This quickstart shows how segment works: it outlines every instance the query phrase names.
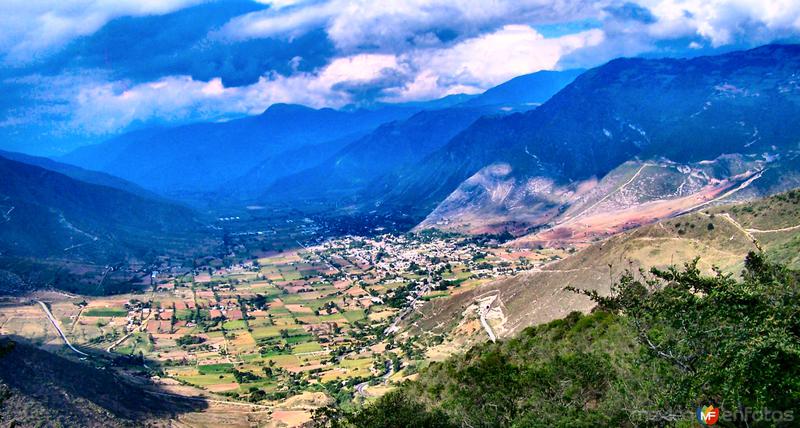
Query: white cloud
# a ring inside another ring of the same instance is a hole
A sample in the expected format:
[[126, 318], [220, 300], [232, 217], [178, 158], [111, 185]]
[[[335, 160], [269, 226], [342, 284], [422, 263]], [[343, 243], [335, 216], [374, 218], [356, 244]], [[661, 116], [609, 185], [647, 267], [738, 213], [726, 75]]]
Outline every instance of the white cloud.
[[0, 5], [0, 54], [7, 64], [18, 64], [28, 62], [53, 51], [67, 42], [77, 37], [92, 34], [110, 20], [122, 16], [137, 16], [167, 13], [194, 4], [201, 3], [207, 0], [24, 0], [2, 0]]
[[757, 44], [768, 42], [777, 37], [796, 35], [800, 32], [800, 3], [796, 0], [642, 0], [641, 4], [649, 8], [658, 21], [648, 28], [649, 35], [657, 39], [668, 39], [687, 36], [699, 36], [710, 41], [711, 45], [716, 47], [737, 42], [747, 42]]
[[[604, 35], [601, 30], [592, 30], [555, 38], [546, 38], [530, 27], [522, 25], [508, 25], [495, 32], [466, 40], [449, 48], [413, 51], [407, 55], [408, 60], [419, 73], [423, 80], [416, 79], [407, 90], [400, 90], [397, 94], [399, 99], [412, 99], [421, 97], [421, 87], [428, 87], [427, 98], [459, 92], [475, 93], [489, 88], [517, 76], [543, 70], [556, 69], [562, 57], [578, 49], [597, 45], [603, 41]], [[437, 76], [437, 86], [430, 86], [432, 76]], [[427, 80], [429, 85], [421, 86]]]
[[[608, 26], [642, 40], [627, 42], [630, 46], [653, 47], [653, 41], [686, 37], [701, 37], [716, 47], [732, 43], [765, 43], [777, 38], [800, 34], [800, 0], [637, 0], [631, 1], [650, 10], [656, 21], [647, 23], [619, 22], [620, 18], [606, 12], [610, 8], [619, 8], [629, 0], [497, 0], [493, 1], [477, 0], [411, 0], [384, 2], [369, 0], [328, 0], [313, 2], [301, 2], [295, 6], [256, 12], [235, 19], [225, 27], [224, 34], [242, 38], [283, 36], [290, 37], [313, 28], [324, 28], [331, 39], [341, 51], [350, 53], [365, 49], [396, 52], [445, 44], [435, 33], [443, 29], [453, 30], [458, 38], [471, 38], [513, 24], [536, 25], [594, 19], [601, 21], [604, 28]], [[627, 31], [621, 28], [627, 25], [635, 27]]]
[[469, 38], [513, 24], [547, 23], [581, 19], [599, 16], [603, 8], [616, 0], [587, 1], [583, 0], [464, 0], [456, 2], [449, 0], [412, 0], [383, 2], [370, 0], [330, 0], [300, 5], [296, 7], [255, 12], [233, 19], [222, 31], [229, 36], [245, 38], [284, 36], [290, 37], [313, 28], [325, 28], [329, 36], [339, 49], [345, 52], [369, 48], [385, 51], [394, 51], [442, 44], [436, 31], [453, 30], [457, 38]]
[[[68, 126], [93, 134], [115, 132], [137, 122], [179, 122], [193, 120], [220, 120], [244, 114], [256, 114], [275, 102], [337, 107], [377, 95], [383, 101], [402, 101], [434, 98], [450, 94], [479, 92], [516, 76], [545, 69], [596, 65], [619, 55], [629, 56], [658, 51], [659, 41], [685, 39], [686, 51], [708, 46], [716, 47], [728, 44], [757, 44], [800, 34], [800, 0], [634, 0], [652, 14], [652, 20], [626, 16], [622, 7], [627, 0], [391, 0], [257, 0], [270, 8], [237, 17], [207, 39], [208, 43], [223, 42], [214, 37], [245, 39], [265, 37], [293, 38], [313, 29], [325, 29], [339, 56], [314, 72], [296, 72], [300, 57], [291, 60], [295, 74], [285, 77], [263, 69], [264, 76], [251, 86], [225, 87], [220, 78], [202, 81], [186, 76], [169, 76], [139, 85], [124, 81], [108, 81], [80, 70], [68, 70], [55, 87], [44, 79], [41, 93], [54, 92], [46, 101], [47, 108], [72, 115]], [[206, 0], [0, 0], [0, 56], [13, 66], [47, 54], [76, 37], [93, 33], [108, 21], [120, 16], [167, 13]], [[543, 37], [541, 26], [549, 24], [573, 24], [587, 21], [597, 28], [554, 37]], [[23, 119], [51, 114], [51, 110], [6, 116], [0, 126], [13, 126]]]
[[564, 54], [602, 42], [603, 33], [597, 29], [557, 38], [545, 38], [530, 27], [510, 25], [490, 34], [466, 40], [446, 49], [423, 48], [402, 54], [360, 54], [338, 58], [314, 73], [299, 73], [289, 77], [276, 74], [265, 75], [255, 84], [239, 87], [225, 87], [219, 78], [206, 82], [195, 80], [188, 76], [172, 76], [142, 84], [128, 85], [124, 82], [107, 82], [84, 84], [77, 89], [72, 104], [72, 125], [84, 132], [95, 134], [115, 132], [137, 122], [182, 122], [192, 120], [221, 120], [245, 114], [258, 114], [273, 103], [297, 103], [315, 107], [340, 107], [360, 100], [347, 89], [355, 86], [376, 84], [387, 76], [400, 76], [400, 83], [385, 90], [382, 100], [391, 102], [434, 98], [455, 93], [476, 93], [516, 76], [544, 69], [554, 69]]
[[264, 76], [252, 85], [239, 87], [225, 87], [219, 77], [206, 82], [192, 79], [188, 76], [169, 76], [156, 81], [133, 85], [122, 82], [96, 82], [73, 88], [75, 95], [65, 95], [71, 100], [72, 126], [86, 133], [95, 134], [113, 133], [134, 123], [160, 122], [175, 123], [198, 120], [222, 120], [247, 114], [258, 114], [273, 103], [297, 103], [315, 107], [340, 107], [353, 101], [349, 93], [335, 87], [342, 82], [366, 82], [381, 77], [384, 70], [399, 67], [393, 55], [362, 55], [337, 59], [316, 73], [302, 73], [289, 77], [273, 74]]

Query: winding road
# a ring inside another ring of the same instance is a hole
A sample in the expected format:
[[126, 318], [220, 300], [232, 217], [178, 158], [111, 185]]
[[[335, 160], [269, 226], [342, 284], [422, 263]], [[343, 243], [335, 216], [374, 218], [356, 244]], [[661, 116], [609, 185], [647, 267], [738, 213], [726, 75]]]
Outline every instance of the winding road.
[[[386, 372], [381, 376], [385, 384], [387, 382], [389, 377], [394, 373], [393, 369], [393, 365], [390, 360], [385, 362], [386, 368]], [[365, 390], [365, 388], [369, 385], [369, 381], [368, 381], [357, 384], [355, 387], [355, 390], [357, 394], [363, 397], [369, 397]]]
[[487, 299], [481, 299], [485, 301], [480, 301], [478, 310], [481, 324], [487, 333], [489, 338], [492, 342], [496, 342], [496, 337], [491, 327], [488, 323], [486, 319], [486, 315], [489, 310], [491, 306], [498, 297], [499, 296], [495, 294]]
[[793, 226], [776, 229], [770, 229], [766, 230], [749, 228], [745, 230], [751, 233], [770, 233], [785, 232], [800, 229], [800, 225], [795, 225], [797, 226]]
[[39, 300], [35, 300], [42, 308], [53, 325], [54, 326], [65, 343], [71, 350], [78, 354], [83, 356], [88, 357], [89, 355], [75, 348], [70, 342], [63, 332], [58, 323], [45, 303]]

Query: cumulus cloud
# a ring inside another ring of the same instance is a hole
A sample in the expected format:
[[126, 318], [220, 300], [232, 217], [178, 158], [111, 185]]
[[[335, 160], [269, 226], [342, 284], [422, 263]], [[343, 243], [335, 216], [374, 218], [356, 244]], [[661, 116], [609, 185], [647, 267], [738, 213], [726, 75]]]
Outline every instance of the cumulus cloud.
[[[292, 6], [255, 12], [233, 19], [222, 31], [230, 37], [248, 38], [261, 37], [290, 37], [314, 28], [324, 28], [337, 47], [344, 52], [368, 49], [397, 52], [424, 46], [437, 46], [491, 32], [508, 25], [522, 24], [533, 26], [596, 19], [604, 27], [617, 27], [617, 31], [638, 39], [627, 44], [651, 49], [657, 41], [684, 38], [695, 38], [714, 47], [735, 43], [756, 44], [800, 33], [800, 2], [793, 0], [563, 0], [555, 1], [533, 0], [499, 0], [495, 1], [469, 0], [454, 2], [446, 0], [411, 0], [388, 2], [377, 2], [369, 0], [326, 0], [309, 2], [292, 2]], [[620, 31], [621, 24], [634, 26], [630, 31]]]
[[233, 20], [222, 31], [229, 36], [246, 38], [261, 37], [290, 36], [312, 28], [323, 27], [340, 50], [349, 51], [367, 48], [385, 51], [404, 50], [409, 47], [432, 46], [493, 31], [510, 24], [546, 23], [582, 19], [598, 15], [605, 6], [612, 4], [613, 0], [590, 1], [580, 0], [498, 0], [490, 2], [479, 0], [465, 0], [457, 2], [446, 0], [412, 0], [385, 2], [366, 0], [331, 0], [311, 2], [299, 2], [295, 7], [254, 12]]
[[274, 73], [263, 76], [254, 84], [235, 87], [226, 87], [219, 78], [203, 81], [193, 79], [188, 76], [170, 76], [151, 82], [131, 85], [126, 82], [102, 82], [84, 83], [73, 89], [75, 95], [64, 95], [70, 100], [70, 108], [73, 112], [71, 126], [91, 134], [112, 133], [136, 123], [171, 123], [193, 120], [222, 120], [247, 114], [258, 114], [273, 103], [297, 103], [315, 107], [340, 107], [353, 101], [353, 95], [344, 85], [365, 84], [381, 78], [389, 71], [400, 67], [393, 55], [369, 55], [364, 54], [335, 60], [316, 73], [301, 73], [291, 76], [285, 76]]
[[401, 54], [359, 54], [335, 59], [320, 70], [286, 76], [274, 73], [262, 76], [257, 83], [236, 87], [225, 87], [220, 79], [196, 80], [188, 76], [170, 76], [151, 82], [132, 85], [122, 82], [103, 82], [84, 84], [77, 88], [70, 107], [74, 112], [72, 124], [85, 132], [98, 134], [117, 131], [135, 123], [145, 123], [157, 121], [176, 122], [191, 120], [220, 120], [244, 114], [258, 114], [273, 103], [296, 103], [317, 107], [338, 107], [367, 100], [393, 102], [434, 98], [455, 93], [476, 93], [516, 76], [544, 69], [553, 69], [564, 54], [599, 43], [603, 40], [603, 31], [595, 30], [554, 38], [545, 38], [529, 26], [509, 25], [489, 34], [465, 40], [446, 49], [421, 48]]
[[800, 33], [800, 2], [793, 0], [642, 0], [641, 4], [649, 9], [655, 18], [655, 22], [648, 29], [649, 36], [659, 39], [666, 39], [690, 36], [699, 36], [706, 40], [714, 47], [740, 42], [755, 44], [768, 42], [777, 37], [784, 37]]
[[[36, 86], [42, 99], [16, 94], [21, 104], [10, 110], [0, 102], [0, 131], [34, 120], [95, 135], [120, 131], [138, 123], [177, 123], [193, 120], [223, 120], [243, 114], [256, 114], [276, 102], [299, 103], [317, 107], [381, 101], [394, 102], [429, 99], [456, 93], [476, 93], [521, 74], [544, 70], [595, 66], [615, 57], [646, 54], [688, 55], [730, 45], [749, 46], [800, 36], [800, 1], [794, 0], [397, 0], [255, 0], [269, 7], [248, 13], [236, 10], [197, 30], [192, 39], [199, 59], [184, 62], [180, 43], [171, 43], [173, 51], [157, 52], [161, 40], [187, 36], [184, 28], [174, 28], [174, 37], [159, 38], [158, 28], [138, 28], [141, 32], [154, 34], [154, 42], [105, 68], [102, 42], [77, 56], [100, 59], [60, 69], [37, 83], [14, 83], [28, 88]], [[95, 32], [112, 18], [163, 14], [210, 0], [5, 0], [0, 3], [0, 58], [8, 66], [4, 72], [55, 51], [72, 39]], [[151, 52], [151, 58], [135, 58]], [[96, 75], [94, 67], [106, 71]]]
[[137, 16], [167, 13], [206, 0], [39, 0], [35, 1], [25, 0], [3, 0], [0, 5], [0, 53], [7, 64], [16, 64], [29, 62], [58, 48], [68, 41], [80, 36], [92, 34], [110, 20], [122, 16]]

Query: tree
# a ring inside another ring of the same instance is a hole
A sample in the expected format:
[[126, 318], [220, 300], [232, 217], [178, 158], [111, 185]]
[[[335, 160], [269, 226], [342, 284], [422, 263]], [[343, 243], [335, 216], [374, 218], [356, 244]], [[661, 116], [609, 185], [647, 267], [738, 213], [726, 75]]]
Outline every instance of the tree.
[[695, 261], [679, 268], [625, 274], [606, 297], [592, 291], [574, 290], [588, 295], [599, 304], [591, 314], [571, 313], [565, 318], [525, 329], [517, 337], [483, 344], [422, 369], [416, 381], [408, 382], [375, 402], [356, 410], [328, 409], [319, 412], [323, 426], [350, 427], [441, 426], [504, 427], [575, 427], [694, 426], [697, 406], [710, 404], [740, 416], [738, 421], [721, 421], [720, 426], [794, 426], [756, 419], [760, 411], [786, 411], [800, 408], [800, 274], [768, 261], [762, 253], [749, 253], [741, 277], [720, 273], [709, 276], [701, 274]]
[[428, 411], [425, 407], [401, 393], [395, 392], [389, 392], [378, 400], [376, 404], [365, 407], [362, 411], [355, 413], [342, 412], [332, 408], [323, 408], [314, 412], [314, 422], [315, 426], [336, 428], [341, 427], [381, 427], [394, 428], [417, 427], [439, 428], [456, 427], [439, 411]]
[[676, 392], [672, 398], [675, 404], [688, 404], [693, 401], [718, 403], [729, 407], [786, 410], [800, 407], [800, 287], [797, 273], [767, 261], [764, 254], [752, 252], [746, 258], [741, 281], [718, 271], [711, 277], [702, 275], [697, 266], [697, 258], [680, 270], [674, 267], [666, 270], [653, 269], [639, 280], [629, 273], [614, 288], [610, 297], [587, 293], [604, 308], [626, 316], [630, 320], [647, 357], [666, 362], [676, 369], [674, 376], [664, 379], [672, 384]]

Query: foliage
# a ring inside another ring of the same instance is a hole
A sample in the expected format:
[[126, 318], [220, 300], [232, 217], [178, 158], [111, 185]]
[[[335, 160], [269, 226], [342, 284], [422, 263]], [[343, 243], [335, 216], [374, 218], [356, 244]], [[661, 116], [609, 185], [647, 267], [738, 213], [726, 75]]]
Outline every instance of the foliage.
[[675, 403], [688, 403], [692, 400], [711, 401], [730, 407], [783, 409], [800, 408], [800, 317], [800, 288], [797, 274], [767, 261], [763, 254], [749, 253], [741, 281], [719, 272], [713, 277], [704, 277], [697, 268], [697, 259], [683, 269], [651, 270], [652, 277], [640, 282], [627, 275], [618, 285], [612, 297], [594, 297], [604, 307], [623, 313], [632, 321], [639, 339], [649, 357], [666, 361], [679, 370], [678, 376], [668, 380], [676, 382], [676, 395], [672, 398]]
[[[750, 253], [740, 280], [718, 272], [711, 277], [702, 275], [694, 261], [681, 270], [674, 268], [625, 275], [615, 286], [610, 297], [584, 292], [600, 304], [591, 315], [573, 313], [563, 319], [525, 330], [517, 337], [501, 342], [483, 344], [422, 370], [418, 381], [408, 382], [375, 402], [355, 411], [329, 409], [316, 413], [316, 423], [334, 427], [445, 426], [498, 427], [693, 426], [696, 406], [710, 403], [732, 411], [748, 409], [791, 410], [800, 408], [800, 326], [798, 274], [766, 261], [763, 254]], [[773, 426], [750, 418], [748, 426]], [[720, 422], [721, 426], [745, 422]]]
[[182, 336], [176, 340], [177, 345], [181, 346], [185, 346], [195, 344], [199, 344], [205, 342], [205, 338], [199, 336], [195, 336], [187, 334]]

